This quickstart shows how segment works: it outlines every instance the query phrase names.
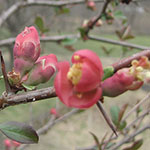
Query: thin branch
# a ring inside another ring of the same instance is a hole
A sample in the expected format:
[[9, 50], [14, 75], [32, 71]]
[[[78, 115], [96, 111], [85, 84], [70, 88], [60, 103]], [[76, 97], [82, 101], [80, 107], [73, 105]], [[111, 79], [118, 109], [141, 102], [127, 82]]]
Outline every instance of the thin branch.
[[[85, 3], [85, 0], [69, 0], [71, 1], [67, 0], [58, 1], [42, 0], [20, 0], [20, 1], [15, 3], [12, 5], [0, 15], [0, 26], [2, 26], [2, 25], [10, 16], [21, 8], [24, 7], [31, 6], [35, 5], [33, 6], [45, 6], [58, 7], [68, 5], [80, 4]], [[96, 2], [105, 2], [102, 0], [93, 0]]]
[[[40, 135], [44, 134], [50, 130], [54, 125], [63, 121], [67, 119], [78, 112], [80, 110], [78, 109], [74, 109], [69, 112], [65, 114], [57, 119], [56, 118], [55, 116], [50, 117], [52, 118], [47, 122], [48, 123], [44, 125], [44, 126], [37, 130], [37, 134]], [[22, 150], [26, 148], [26, 147], [30, 145], [21, 145], [18, 150]]]
[[5, 65], [5, 64], [1, 51], [0, 52], [0, 56], [1, 64], [1, 68], [4, 79], [5, 86], [6, 90], [6, 93], [9, 94], [12, 92], [10, 84], [8, 79], [6, 70]]
[[131, 66], [131, 62], [134, 60], [138, 60], [142, 57], [140, 56], [147, 56], [150, 60], [150, 50], [144, 50], [144, 51], [137, 53], [129, 57], [123, 59], [111, 65], [114, 67], [114, 72], [115, 72], [120, 69], [122, 68], [129, 67]]
[[[123, 46], [137, 49], [141, 50], [146, 49], [150, 49], [150, 47], [147, 47], [143, 46], [130, 43], [126, 42], [117, 41], [105, 38], [100, 37], [96, 37], [92, 35], [90, 35], [88, 36], [90, 40], [95, 40], [101, 42], [102, 42], [110, 44], [114, 44], [118, 46]], [[40, 41], [43, 42], [58, 42], [63, 40], [67, 38], [78, 38], [76, 39], [80, 38], [80, 35], [78, 34], [74, 34], [70, 35], [58, 35], [52, 36], [40, 37]], [[0, 40], [0, 47], [1, 47], [13, 44], [14, 42], [15, 44], [15, 37], [11, 37], [13, 38], [3, 39], [5, 40]]]
[[89, 35], [88, 37], [90, 40], [99, 41], [105, 43], [111, 44], [115, 45], [128, 47], [131, 48], [140, 49], [138, 50], [150, 49], [150, 47], [147, 47], [143, 46], [130, 43], [126, 42], [113, 40], [101, 37], [97, 37], [93, 35]]
[[139, 116], [129, 124], [128, 124], [124, 130], [125, 131], [127, 131], [131, 126], [135, 125], [136, 122], [141, 119], [148, 115], [150, 112], [150, 110], [145, 111], [143, 114], [142, 114]]
[[98, 109], [99, 109], [107, 123], [112, 130], [115, 135], [118, 136], [115, 128], [111, 120], [106, 113], [102, 106], [100, 101], [98, 101], [97, 104]]
[[92, 28], [93, 30], [94, 25], [96, 24], [98, 20], [102, 18], [102, 17], [106, 12], [106, 10], [109, 4], [112, 0], [105, 0], [104, 4], [103, 5], [102, 9], [98, 15], [98, 16], [93, 18], [95, 19], [90, 23], [86, 29], [85, 33], [86, 33], [87, 36], [89, 32]]
[[150, 125], [148, 124], [143, 127], [139, 129], [133, 133], [129, 135], [127, 135], [124, 139], [119, 142], [118, 141], [116, 145], [115, 145], [111, 148], [109, 149], [112, 150], [116, 150], [125, 143], [127, 143], [128, 142], [136, 136], [148, 129], [150, 129]]
[[49, 98], [56, 97], [55, 89], [52, 87], [48, 87], [50, 88], [45, 88], [37, 90], [26, 92], [21, 94], [17, 94], [9, 95], [6, 97], [3, 95], [0, 99], [0, 109], [3, 109], [9, 106], [17, 105], [19, 104], [23, 104], [31, 102], [33, 102]]
[[150, 98], [150, 93], [148, 94], [138, 103], [123, 117], [122, 121], [125, 121], [135, 110], [136, 112], [136, 109], [140, 106], [146, 101]]

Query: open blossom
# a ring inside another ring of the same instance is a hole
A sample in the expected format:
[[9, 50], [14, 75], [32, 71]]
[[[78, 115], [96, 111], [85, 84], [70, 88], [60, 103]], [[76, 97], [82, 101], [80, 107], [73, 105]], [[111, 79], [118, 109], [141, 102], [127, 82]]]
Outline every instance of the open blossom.
[[119, 95], [123, 93], [128, 90], [134, 90], [138, 89], [142, 86], [144, 82], [150, 82], [150, 62], [146, 56], [143, 56], [139, 61], [137, 60], [133, 60], [132, 62], [132, 66], [129, 68], [124, 68], [119, 70], [111, 77], [107, 79], [102, 83], [103, 95], [104, 96], [114, 97]]
[[31, 26], [32, 27], [25, 27], [24, 31], [23, 31], [18, 35], [16, 39], [15, 44], [13, 51], [14, 57], [14, 70], [16, 73], [20, 73], [21, 77], [27, 73], [33, 66], [35, 62], [38, 58], [40, 54], [40, 42], [38, 33], [35, 27]]
[[54, 85], [55, 87], [56, 93], [62, 102], [69, 107], [82, 108], [87, 108], [95, 104], [100, 98], [102, 94], [101, 85], [101, 79], [103, 75], [103, 71], [101, 62], [98, 56], [93, 52], [89, 50], [85, 49], [86, 50], [80, 50], [74, 53], [72, 57], [72, 64], [73, 64], [70, 68], [69, 62], [60, 62], [58, 66], [58, 70], [59, 70], [56, 76]]
[[34, 85], [32, 86], [38, 85], [38, 84], [47, 82], [55, 72], [56, 71], [57, 59], [55, 55], [53, 54], [48, 55], [39, 57], [31, 71], [23, 77], [22, 82], [25, 84], [30, 85]]

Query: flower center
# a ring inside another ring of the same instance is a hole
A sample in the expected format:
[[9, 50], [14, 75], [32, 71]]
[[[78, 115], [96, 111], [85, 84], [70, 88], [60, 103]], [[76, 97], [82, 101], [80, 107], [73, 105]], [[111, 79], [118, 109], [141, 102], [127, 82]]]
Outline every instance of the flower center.
[[150, 62], [146, 56], [142, 56], [140, 60], [133, 60], [131, 64], [133, 65], [130, 67], [129, 73], [135, 76], [138, 80], [146, 82], [149, 82], [150, 80]]
[[79, 82], [81, 78], [82, 72], [81, 68], [82, 70], [82, 63], [75, 63], [77, 64], [73, 64], [71, 68], [69, 70], [67, 74], [67, 78], [71, 81], [73, 85], [77, 85]]

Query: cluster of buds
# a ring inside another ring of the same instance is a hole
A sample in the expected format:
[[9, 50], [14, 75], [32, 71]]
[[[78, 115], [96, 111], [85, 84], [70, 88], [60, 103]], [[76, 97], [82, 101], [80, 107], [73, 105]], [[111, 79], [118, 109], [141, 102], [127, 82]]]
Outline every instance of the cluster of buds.
[[140, 88], [143, 84], [145, 82], [150, 82], [150, 62], [146, 56], [143, 56], [139, 59], [141, 60], [133, 60], [131, 64], [132, 66], [128, 68], [124, 68], [119, 70], [111, 77], [107, 79], [102, 83], [103, 95], [104, 96], [114, 97], [119, 95], [123, 93], [128, 90], [136, 90]]
[[12, 140], [9, 139], [5, 139], [4, 142], [5, 150], [17, 149], [17, 146], [18, 148], [21, 144], [19, 142]]
[[11, 84], [16, 85], [24, 84], [29, 85], [33, 85], [33, 86], [37, 85], [41, 83], [47, 82], [54, 73], [56, 71], [56, 67], [57, 59], [55, 55], [53, 54], [52, 54], [45, 56], [40, 57], [39, 58], [41, 49], [40, 46], [40, 42], [38, 33], [35, 27], [31, 26], [33, 27], [25, 27], [24, 31], [23, 31], [18, 35], [16, 39], [15, 44], [13, 51], [14, 55], [14, 67], [13, 71], [8, 73], [8, 77]]
[[103, 75], [103, 70], [101, 62], [98, 56], [92, 51], [86, 49], [84, 50], [80, 50], [74, 53], [72, 57], [72, 64], [73, 64], [70, 68], [69, 62], [60, 62], [58, 65], [58, 72], [56, 76], [54, 84], [57, 96], [58, 96], [63, 103], [69, 107], [82, 108], [88, 108], [95, 104], [100, 98], [102, 94], [101, 84], [101, 80]]
[[113, 14], [111, 10], [110, 9], [107, 13], [106, 11], [106, 20], [107, 24], [111, 25], [113, 23], [114, 19], [114, 18]]
[[[92, 24], [95, 19], [94, 17], [93, 19], [89, 20], [84, 20], [82, 26], [83, 28], [87, 28], [88, 27]], [[103, 25], [103, 21], [100, 19], [96, 22], [95, 26], [98, 27], [102, 26]]]

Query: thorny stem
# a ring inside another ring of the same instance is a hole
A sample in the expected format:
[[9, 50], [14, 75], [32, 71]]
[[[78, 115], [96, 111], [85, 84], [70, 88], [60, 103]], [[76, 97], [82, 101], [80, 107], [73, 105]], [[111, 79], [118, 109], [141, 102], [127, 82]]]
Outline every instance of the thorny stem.
[[12, 93], [11, 87], [8, 79], [6, 71], [5, 64], [1, 51], [0, 52], [1, 66], [2, 73], [4, 78], [5, 87], [6, 89], [6, 93], [8, 94]]
[[110, 119], [105, 111], [102, 106], [100, 101], [98, 101], [97, 104], [98, 109], [99, 109], [107, 123], [112, 130], [116, 136], [118, 136], [115, 128], [112, 122], [111, 123], [111, 119]]

